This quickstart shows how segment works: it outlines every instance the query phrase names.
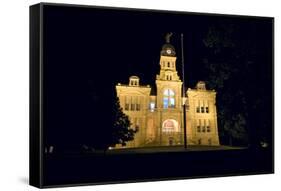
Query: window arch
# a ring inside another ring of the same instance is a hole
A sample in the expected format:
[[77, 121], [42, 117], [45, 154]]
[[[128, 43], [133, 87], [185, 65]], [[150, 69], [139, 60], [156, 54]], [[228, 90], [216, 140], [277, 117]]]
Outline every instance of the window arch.
[[173, 133], [180, 132], [180, 130], [179, 125], [177, 121], [173, 119], [168, 119], [164, 121], [162, 125], [162, 132], [169, 133]]
[[173, 90], [169, 89], [165, 89], [163, 93], [163, 108], [174, 108], [175, 106], [175, 94]]

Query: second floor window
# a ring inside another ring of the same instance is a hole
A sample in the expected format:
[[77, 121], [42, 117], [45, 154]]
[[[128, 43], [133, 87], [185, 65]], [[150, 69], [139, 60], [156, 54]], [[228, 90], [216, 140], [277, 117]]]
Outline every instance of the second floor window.
[[136, 110], [139, 111], [140, 111], [140, 104], [136, 104]]
[[125, 105], [125, 110], [129, 110], [129, 104], [127, 102]]
[[135, 104], [131, 104], [131, 110], [134, 111], [135, 109]]
[[201, 113], [204, 113], [204, 107], [201, 107]]
[[166, 89], [165, 91], [164, 89], [163, 98], [163, 108], [174, 108], [175, 106], [175, 95], [174, 91], [170, 89]]

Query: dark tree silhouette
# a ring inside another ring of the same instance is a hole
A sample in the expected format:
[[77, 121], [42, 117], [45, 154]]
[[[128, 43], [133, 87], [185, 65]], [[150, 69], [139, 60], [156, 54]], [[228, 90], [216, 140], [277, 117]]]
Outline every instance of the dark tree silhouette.
[[249, 87], [251, 91], [254, 91], [250, 87], [252, 87], [254, 67], [253, 68], [254, 59], [257, 53], [257, 47], [255, 47], [254, 38], [250, 38], [246, 32], [233, 24], [226, 24], [222, 25], [218, 24], [217, 26], [210, 27], [205, 39], [203, 41], [206, 48], [206, 54], [203, 62], [205, 63], [206, 73], [209, 79], [208, 84], [211, 89], [216, 89], [218, 93], [217, 105], [218, 107], [218, 121], [223, 143], [227, 138], [230, 145], [233, 145], [233, 141], [235, 140], [236, 144], [248, 144], [249, 133], [251, 124], [251, 118], [250, 114], [253, 100], [260, 99], [249, 92]]
[[113, 109], [113, 111], [112, 118], [113, 116], [112, 123], [113, 121], [112, 127], [113, 125], [112, 132], [112, 137], [110, 145], [115, 146], [116, 144], [120, 144], [123, 146], [125, 146], [128, 141], [132, 141], [134, 138], [135, 133], [137, 132], [137, 127], [135, 131], [131, 126], [132, 125], [130, 121], [128, 116], [124, 113], [123, 112], [122, 108], [121, 108], [119, 99], [116, 95], [115, 98]]

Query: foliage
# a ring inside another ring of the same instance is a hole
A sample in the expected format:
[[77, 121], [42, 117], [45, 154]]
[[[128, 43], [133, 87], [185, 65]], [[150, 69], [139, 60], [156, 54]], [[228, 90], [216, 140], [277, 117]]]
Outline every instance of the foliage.
[[128, 116], [125, 114], [120, 106], [120, 102], [118, 97], [116, 97], [113, 109], [113, 119], [112, 140], [111, 145], [122, 144], [120, 145], [125, 146], [128, 141], [130, 141], [134, 140], [134, 136], [137, 131], [132, 128], [131, 127], [132, 124], [131, 123]]
[[232, 25], [219, 25], [215, 27], [210, 27], [206, 36], [206, 38], [202, 41], [206, 48], [206, 54], [203, 61], [207, 70], [208, 78], [207, 84], [211, 89], [215, 89], [218, 93], [217, 97], [218, 115], [218, 122], [221, 133], [224, 137], [227, 136], [229, 140], [229, 144], [232, 145], [234, 139], [237, 144], [247, 144], [248, 136], [247, 128], [250, 123], [248, 116], [249, 105], [247, 103], [248, 97], [246, 96], [247, 92], [245, 84], [246, 82], [240, 80], [247, 76], [244, 76], [250, 69], [249, 65], [245, 64], [251, 60], [251, 55], [244, 56], [245, 52], [241, 52], [240, 49], [244, 50], [250, 46], [241, 43], [235, 37], [239, 31], [239, 29]]

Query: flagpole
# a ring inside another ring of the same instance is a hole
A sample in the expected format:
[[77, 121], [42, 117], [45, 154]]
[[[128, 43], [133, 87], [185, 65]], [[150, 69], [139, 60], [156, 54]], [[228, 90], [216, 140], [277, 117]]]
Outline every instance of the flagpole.
[[184, 76], [185, 78], [184, 71], [184, 58], [183, 41], [183, 33], [181, 33], [181, 48], [182, 64], [182, 72], [183, 88], [182, 96], [183, 102], [183, 118], [184, 134], [184, 148], [187, 149], [187, 139], [186, 122], [186, 109], [185, 100], [186, 102], [185, 97], [185, 80]]

